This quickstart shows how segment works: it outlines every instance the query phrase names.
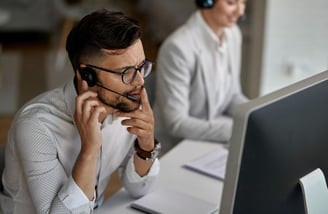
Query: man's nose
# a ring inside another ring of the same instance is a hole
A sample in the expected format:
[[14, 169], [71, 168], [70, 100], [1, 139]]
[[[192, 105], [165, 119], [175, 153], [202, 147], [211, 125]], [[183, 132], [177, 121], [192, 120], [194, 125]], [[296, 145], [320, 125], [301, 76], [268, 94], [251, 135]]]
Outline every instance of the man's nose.
[[135, 79], [130, 83], [137, 86], [145, 84], [144, 83], [144, 73], [142, 70], [141, 72], [137, 71], [136, 74]]

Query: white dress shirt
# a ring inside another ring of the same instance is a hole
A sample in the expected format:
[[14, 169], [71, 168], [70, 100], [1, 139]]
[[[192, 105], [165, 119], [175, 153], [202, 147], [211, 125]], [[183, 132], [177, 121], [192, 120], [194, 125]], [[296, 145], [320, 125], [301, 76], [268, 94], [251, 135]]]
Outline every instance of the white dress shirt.
[[[212, 72], [213, 88], [213, 93], [215, 93], [215, 96], [213, 96], [214, 100], [214, 105], [215, 105], [214, 109], [216, 109], [216, 114], [213, 116], [216, 118], [222, 116], [222, 112], [224, 111], [223, 106], [225, 106], [226, 98], [227, 100], [227, 95], [229, 95], [229, 91], [233, 91], [233, 85], [231, 84], [233, 81], [231, 71], [231, 67], [229, 63], [229, 57], [227, 43], [227, 39], [225, 34], [224, 33], [221, 41], [214, 37], [216, 35], [213, 35], [214, 39], [215, 39], [219, 42], [216, 45], [216, 51], [214, 52], [217, 58], [217, 61], [214, 61], [214, 69], [208, 72]], [[214, 33], [212, 32], [208, 32], [212, 34]]]
[[96, 197], [94, 201], [90, 201], [72, 178], [72, 170], [81, 147], [80, 137], [74, 121], [75, 102], [76, 92], [72, 81], [63, 86], [40, 95], [24, 106], [17, 114], [8, 135], [8, 141], [6, 145], [5, 168], [2, 177], [4, 190], [0, 195], [0, 206], [2, 213], [32, 214], [39, 213], [92, 213], [94, 208], [102, 204], [105, 189], [112, 173], [119, 167], [122, 182], [127, 191], [134, 197], [139, 197], [145, 194], [153, 184], [159, 172], [159, 160], [155, 160], [147, 176], [141, 177], [135, 172], [133, 160], [134, 149], [133, 144], [136, 137], [127, 132], [126, 127], [121, 125], [122, 118], [113, 118], [110, 114], [101, 125], [103, 137], [103, 142], [99, 157], [96, 179], [97, 179]]

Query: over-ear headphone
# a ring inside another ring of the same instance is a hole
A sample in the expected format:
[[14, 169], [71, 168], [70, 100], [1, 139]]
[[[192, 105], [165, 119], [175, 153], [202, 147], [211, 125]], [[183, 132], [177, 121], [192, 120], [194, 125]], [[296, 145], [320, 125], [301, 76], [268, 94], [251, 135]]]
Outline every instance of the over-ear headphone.
[[96, 85], [98, 81], [97, 76], [95, 70], [89, 67], [82, 67], [84, 68], [80, 68], [79, 71], [82, 79], [86, 81], [89, 87], [92, 87]]
[[215, 0], [197, 0], [195, 1], [198, 8], [205, 9], [209, 9], [213, 7], [215, 3]]

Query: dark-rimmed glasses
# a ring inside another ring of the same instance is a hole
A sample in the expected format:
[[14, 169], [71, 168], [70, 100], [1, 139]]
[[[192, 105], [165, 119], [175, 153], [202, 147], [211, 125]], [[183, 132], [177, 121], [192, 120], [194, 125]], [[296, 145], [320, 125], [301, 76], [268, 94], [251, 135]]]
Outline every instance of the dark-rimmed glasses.
[[141, 65], [137, 67], [131, 66], [127, 67], [121, 72], [115, 71], [108, 69], [92, 65], [87, 64], [86, 67], [94, 68], [99, 70], [115, 74], [120, 75], [124, 84], [128, 84], [134, 81], [138, 70], [141, 74], [143, 71], [143, 76], [144, 78], [148, 76], [151, 72], [153, 64], [154, 63], [148, 60], [145, 60]]

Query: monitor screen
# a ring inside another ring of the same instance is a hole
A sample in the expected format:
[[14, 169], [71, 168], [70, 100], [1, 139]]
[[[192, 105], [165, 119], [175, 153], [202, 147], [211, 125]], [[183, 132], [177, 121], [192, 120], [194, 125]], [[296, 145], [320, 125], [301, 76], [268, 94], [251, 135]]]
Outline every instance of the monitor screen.
[[305, 214], [305, 206], [299, 179], [319, 167], [327, 179], [328, 173], [328, 71], [326, 71], [267, 95], [253, 100], [241, 106], [236, 112], [234, 119], [233, 135], [230, 141], [229, 154], [220, 208], [220, 214], [239, 214], [243, 213], [262, 214], [292, 214], [290, 213]]

